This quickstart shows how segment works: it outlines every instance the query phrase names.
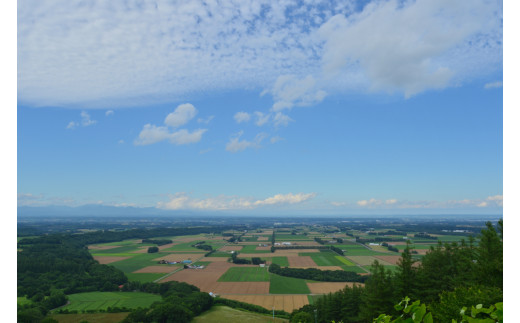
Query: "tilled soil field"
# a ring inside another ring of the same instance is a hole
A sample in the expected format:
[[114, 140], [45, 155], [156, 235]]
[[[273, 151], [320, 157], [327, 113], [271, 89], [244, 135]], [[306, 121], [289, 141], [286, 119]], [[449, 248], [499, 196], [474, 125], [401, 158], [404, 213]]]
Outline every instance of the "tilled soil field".
[[289, 313], [296, 309], [298, 309], [305, 305], [309, 304], [308, 300], [307, 295], [236, 295], [225, 294], [227, 295], [221, 295], [221, 297], [235, 300], [252, 304], [258, 305], [270, 310], [274, 307], [276, 311], [277, 310], [283, 310]]

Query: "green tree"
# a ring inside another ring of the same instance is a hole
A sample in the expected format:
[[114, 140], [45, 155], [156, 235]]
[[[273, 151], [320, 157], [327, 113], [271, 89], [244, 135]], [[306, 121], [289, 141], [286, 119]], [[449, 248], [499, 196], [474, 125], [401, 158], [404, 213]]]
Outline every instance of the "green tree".
[[382, 313], [394, 313], [394, 286], [392, 280], [392, 275], [390, 271], [386, 269], [376, 259], [371, 268], [371, 277], [366, 281], [364, 293], [362, 295], [362, 305], [360, 311], [360, 317], [368, 321]]
[[398, 261], [397, 265], [398, 265], [397, 271], [395, 275], [395, 279], [396, 297], [401, 298], [408, 296], [415, 297], [416, 283], [416, 270], [413, 266], [415, 262], [412, 257], [410, 246], [411, 244], [409, 240], [407, 240], [406, 247], [402, 253], [401, 257]]
[[481, 284], [496, 287], [503, 288], [503, 244], [501, 238], [503, 236], [502, 221], [499, 221], [499, 229], [501, 232], [500, 237], [497, 231], [493, 226], [491, 222], [486, 222], [486, 229], [481, 230], [479, 245], [477, 249], [477, 264], [476, 269], [477, 281]]

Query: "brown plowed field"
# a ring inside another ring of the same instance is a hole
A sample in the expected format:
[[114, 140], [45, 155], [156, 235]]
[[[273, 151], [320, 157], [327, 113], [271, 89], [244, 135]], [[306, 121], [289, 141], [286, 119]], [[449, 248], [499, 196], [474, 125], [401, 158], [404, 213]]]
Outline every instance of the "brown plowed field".
[[288, 256], [287, 258], [289, 263], [289, 267], [314, 267], [318, 265], [312, 260], [310, 256]]
[[92, 250], [106, 250], [120, 247], [122, 246], [104, 246], [92, 245], [87, 247], [89, 248], [87, 249]]
[[379, 260], [380, 260], [384, 261], [393, 265], [397, 265], [398, 260], [402, 257], [400, 256], [374, 256]]
[[94, 256], [93, 258], [99, 262], [101, 264], [108, 264], [119, 261], [127, 259], [132, 257], [125, 257], [107, 256]]
[[305, 305], [309, 304], [308, 301], [307, 295], [231, 295], [227, 294], [225, 295], [221, 295], [221, 297], [257, 305], [261, 306], [267, 309], [272, 310], [274, 305], [275, 310], [283, 310], [290, 313], [294, 310], [300, 308]]
[[[188, 283], [198, 287], [205, 292], [213, 292], [218, 294], [227, 293], [256, 294], [263, 294], [269, 292], [269, 282], [217, 282], [221, 275], [225, 273], [230, 267], [237, 266], [230, 263], [224, 262], [215, 262], [208, 265], [205, 269], [199, 270], [190, 270], [188, 269], [182, 270], [164, 279], [160, 282], [175, 281], [179, 281]], [[257, 267], [255, 266], [246, 266], [249, 267]], [[241, 267], [245, 267], [243, 264]]]
[[148, 249], [148, 247], [140, 247], [139, 249], [131, 252], [132, 253], [147, 253]]
[[240, 251], [243, 247], [244, 246], [234, 245], [226, 245], [228, 246], [223, 246], [223, 247], [218, 250], [220, 251]]
[[343, 289], [347, 286], [351, 287], [354, 285], [363, 286], [365, 285], [361, 283], [343, 282], [328, 282], [314, 283], [310, 283], [308, 282], [307, 284], [312, 294], [324, 294], [333, 293]]
[[174, 266], [147, 266], [149, 267], [145, 267], [133, 272], [134, 273], [169, 273], [180, 267]]
[[204, 257], [199, 261], [219, 262], [227, 262], [229, 258], [225, 257]]
[[158, 261], [162, 260], [171, 261], [169, 262], [175, 261], [190, 260], [195, 261], [204, 256], [204, 254], [202, 253], [188, 253], [184, 254], [170, 254], [161, 256], [153, 260]]
[[216, 261], [211, 263], [205, 268], [201, 270], [182, 270], [168, 277], [160, 282], [175, 281], [180, 281], [192, 284], [206, 291], [211, 291], [211, 287], [215, 284], [222, 274], [224, 274], [230, 267], [234, 267], [232, 263]]

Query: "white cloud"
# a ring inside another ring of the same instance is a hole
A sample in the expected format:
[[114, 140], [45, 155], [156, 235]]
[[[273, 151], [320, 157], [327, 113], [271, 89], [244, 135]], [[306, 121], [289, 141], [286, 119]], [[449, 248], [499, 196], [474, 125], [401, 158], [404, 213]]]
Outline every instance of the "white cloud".
[[273, 123], [276, 127], [281, 126], [286, 126], [290, 123], [289, 122], [295, 121], [288, 116], [280, 112], [278, 112], [274, 115], [273, 119]]
[[385, 204], [390, 205], [395, 204], [397, 203], [397, 199], [387, 199], [385, 202]]
[[497, 205], [501, 207], [503, 206], [503, 195], [497, 195], [493, 196], [488, 196], [486, 200], [493, 202]]
[[251, 116], [249, 113], [245, 112], [237, 112], [234, 116], [235, 121], [238, 123], [247, 122], [250, 120]]
[[243, 130], [232, 136], [229, 141], [226, 145], [226, 150], [233, 153], [244, 150], [247, 148], [259, 148], [261, 143], [268, 135], [264, 133], [260, 133], [255, 136], [254, 140], [250, 141], [246, 140], [240, 140], [240, 138], [243, 134]]
[[485, 207], [489, 204], [488, 203], [484, 201], [485, 202], [482, 202], [478, 204], [477, 203], [477, 207]]
[[336, 15], [321, 26], [317, 34], [324, 42], [323, 62], [325, 71], [330, 78], [343, 74], [347, 77], [359, 71], [365, 75], [372, 90], [401, 91], [408, 97], [428, 89], [445, 88], [453, 78], [460, 80], [475, 74], [471, 69], [477, 67], [480, 61], [487, 70], [491, 65], [496, 70], [501, 63], [502, 41], [501, 4], [490, 1], [453, 2], [446, 0], [402, 1], [375, 1], [365, 6], [363, 11], [347, 17], [341, 14]]
[[270, 114], [265, 114], [261, 112], [257, 111], [255, 111], [254, 114], [256, 118], [256, 122], [254, 123], [258, 126], [261, 126], [265, 124], [269, 121], [270, 117]]
[[500, 81], [496, 81], [498, 82], [494, 82], [485, 84], [484, 88], [487, 89], [495, 88], [499, 88], [503, 86], [503, 83]]
[[121, 140], [118, 141], [118, 144], [124, 144], [125, 142], [125, 141], [121, 139]]
[[200, 123], [209, 124], [214, 118], [213, 114], [212, 116], [208, 116], [208, 117], [204, 119], [205, 118], [201, 118], [197, 119], [197, 122]]
[[177, 145], [182, 145], [196, 143], [202, 139], [202, 136], [208, 129], [198, 129], [191, 132], [186, 129], [179, 129], [171, 133], [168, 127], [169, 126], [174, 128], [185, 124], [191, 120], [198, 112], [192, 104], [187, 103], [180, 105], [171, 113], [166, 117], [164, 123], [168, 126], [159, 126], [148, 124], [144, 126], [137, 139], [134, 140], [134, 145], [150, 145], [167, 139], [171, 143]]
[[96, 120], [91, 120], [90, 116], [87, 112], [83, 111], [82, 111], [80, 115], [82, 119], [81, 121], [81, 125], [85, 127], [88, 126], [98, 123], [97, 122]]
[[178, 127], [185, 124], [189, 121], [194, 118], [197, 113], [197, 109], [193, 105], [189, 103], [179, 105], [172, 113], [169, 113], [164, 122], [167, 125], [171, 127]]
[[273, 144], [280, 141], [284, 140], [285, 139], [279, 136], [274, 136], [270, 138], [270, 142]]
[[295, 75], [281, 75], [276, 80], [273, 86], [270, 90], [264, 90], [262, 94], [271, 93], [275, 102], [272, 107], [272, 110], [276, 112], [286, 109], [290, 109], [295, 106], [308, 106], [322, 101], [326, 97], [326, 92], [322, 90], [316, 89], [316, 81], [312, 75], [308, 75], [304, 78], [300, 79]]
[[[502, 55], [502, 2], [482, 0], [452, 2], [448, 0], [396, 1], [378, 1], [362, 6], [351, 2], [322, 0], [301, 2], [294, 0], [281, 1], [245, 0], [223, 5], [216, 2], [191, 1], [179, 3], [169, 2], [82, 2], [61, 0], [51, 1], [25, 0], [18, 4], [17, 37], [25, 41], [18, 43], [18, 95], [21, 102], [26, 105], [95, 108], [144, 106], [195, 97], [203, 93], [240, 89], [265, 89], [274, 84], [278, 76], [294, 75], [298, 86], [283, 86], [273, 108], [284, 109], [297, 104], [298, 100], [290, 99], [308, 88], [311, 100], [319, 100], [319, 93], [309, 87], [313, 78], [328, 93], [370, 87], [375, 89], [404, 91], [407, 96], [428, 89], [446, 86], [450, 80], [459, 81], [501, 69]], [[327, 76], [336, 75], [322, 80], [322, 66]]]
[[168, 140], [171, 144], [181, 145], [194, 143], [198, 142], [202, 139], [202, 135], [208, 130], [206, 129], [198, 129], [191, 132], [185, 129], [181, 129], [174, 132], [170, 133], [168, 128], [164, 126], [159, 127], [151, 124], [146, 124], [143, 128], [138, 137], [134, 142], [135, 145], [148, 145], [156, 143], [164, 140]]
[[73, 121], [71, 121], [66, 127], [66, 129], [73, 129], [78, 126], [78, 123], [77, 123]]
[[334, 201], [330, 202], [330, 204], [336, 207], [346, 206], [348, 204], [345, 202], [339, 202]]
[[226, 196], [222, 195], [217, 197], [212, 197], [201, 199], [193, 198], [185, 193], [182, 192], [171, 195], [169, 201], [157, 203], [157, 207], [161, 209], [168, 209], [172, 210], [183, 209], [223, 210], [242, 209], [252, 209], [267, 206], [292, 205], [302, 203], [315, 197], [317, 193], [298, 193], [294, 194], [290, 193], [286, 194], [279, 194], [263, 199], [257, 199], [233, 196]]
[[112, 110], [108, 110], [105, 112], [105, 116], [109, 116], [114, 114], [114, 111]]

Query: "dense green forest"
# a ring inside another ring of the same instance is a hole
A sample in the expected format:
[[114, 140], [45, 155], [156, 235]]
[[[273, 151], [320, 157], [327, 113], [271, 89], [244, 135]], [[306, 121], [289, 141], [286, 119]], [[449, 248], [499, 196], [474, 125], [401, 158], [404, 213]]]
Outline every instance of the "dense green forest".
[[451, 320], [460, 318], [460, 310], [464, 307], [470, 307], [479, 304], [488, 307], [503, 301], [503, 223], [501, 219], [496, 229], [490, 222], [486, 223], [486, 228], [482, 229], [477, 246], [471, 236], [467, 243], [464, 239], [459, 243], [439, 243], [424, 256], [420, 265], [416, 266], [411, 254], [409, 246], [402, 253], [397, 272], [392, 273], [376, 261], [372, 266], [370, 278], [366, 281], [364, 287], [357, 286], [347, 287], [341, 291], [324, 296], [311, 305], [307, 305], [292, 313], [291, 322], [314, 322], [315, 316], [319, 322], [370, 322], [383, 313], [395, 317], [399, 313], [394, 306], [407, 296], [412, 300], [420, 300], [431, 311], [434, 322], [451, 322]]

